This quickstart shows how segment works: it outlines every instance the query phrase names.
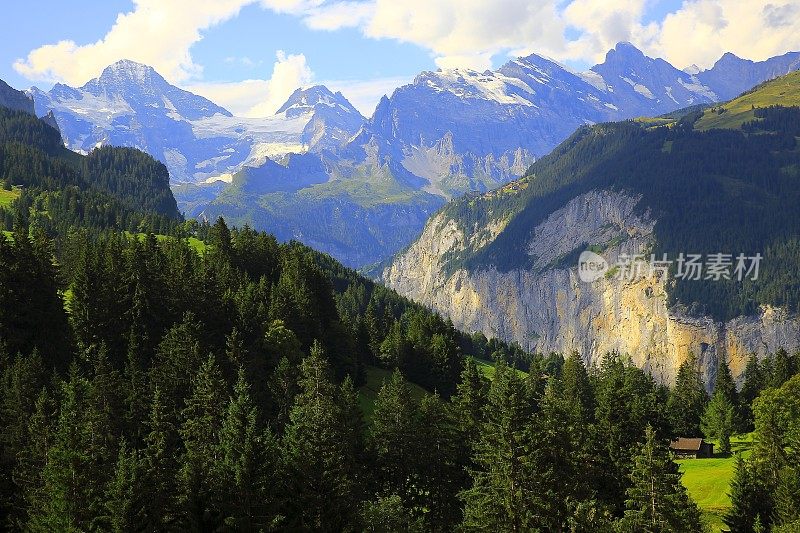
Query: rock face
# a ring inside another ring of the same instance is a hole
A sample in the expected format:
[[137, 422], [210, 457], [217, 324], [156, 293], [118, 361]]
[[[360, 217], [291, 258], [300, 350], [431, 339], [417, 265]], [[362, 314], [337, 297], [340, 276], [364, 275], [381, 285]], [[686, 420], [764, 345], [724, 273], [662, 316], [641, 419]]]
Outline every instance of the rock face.
[[24, 93], [16, 90], [0, 79], [0, 107], [5, 107], [13, 110], [26, 112], [30, 114], [35, 114], [34, 109], [34, 101]]
[[[431, 219], [420, 238], [383, 271], [383, 281], [393, 289], [450, 317], [458, 328], [521, 343], [527, 349], [545, 353], [578, 351], [589, 365], [611, 350], [630, 355], [636, 365], [649, 371], [659, 382], [673, 383], [679, 365], [691, 351], [699, 357], [706, 383], [713, 384], [719, 358], [726, 358], [735, 377], [740, 379], [750, 352], [763, 356], [780, 348], [792, 349], [800, 347], [800, 320], [778, 309], [763, 308], [758, 316], [736, 318], [727, 322], [716, 322], [709, 318], [691, 318], [666, 306], [665, 280], [657, 275], [644, 275], [633, 280], [610, 274], [588, 284], [578, 276], [576, 250], [583, 250], [588, 242], [599, 248], [610, 264], [615, 264], [622, 254], [648, 254], [655, 222], [648, 214], [637, 215], [635, 209], [639, 199], [621, 193], [601, 190], [578, 196], [538, 225], [530, 242], [520, 243], [535, 259], [533, 269], [501, 273], [496, 270], [444, 272], [442, 258], [459, 249], [484, 246], [485, 242], [466, 242], [456, 223], [440, 214]], [[477, 237], [490, 242], [503, 228], [502, 222]]]

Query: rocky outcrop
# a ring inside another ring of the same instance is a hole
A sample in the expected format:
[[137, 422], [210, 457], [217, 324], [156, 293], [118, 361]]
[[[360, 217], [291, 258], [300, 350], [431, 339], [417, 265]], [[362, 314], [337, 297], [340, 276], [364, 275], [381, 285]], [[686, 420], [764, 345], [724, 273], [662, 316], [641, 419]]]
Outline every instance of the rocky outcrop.
[[34, 101], [24, 93], [16, 90], [11, 87], [0, 79], [0, 107], [8, 108], [17, 111], [22, 111], [34, 115]]
[[520, 243], [534, 259], [534, 269], [501, 272], [495, 269], [472, 271], [461, 269], [445, 276], [444, 257], [457, 250], [486, 246], [504, 226], [500, 220], [480, 235], [481, 243], [466, 237], [455, 222], [440, 214], [431, 219], [420, 238], [383, 271], [383, 279], [391, 288], [450, 317], [458, 328], [521, 343], [525, 348], [545, 353], [578, 351], [589, 365], [611, 350], [628, 354], [637, 365], [649, 371], [659, 382], [672, 383], [680, 364], [691, 351], [699, 357], [705, 382], [713, 383], [719, 359], [727, 358], [734, 376], [740, 379], [749, 353], [765, 355], [783, 347], [789, 349], [800, 347], [800, 320], [779, 309], [763, 308], [758, 316], [742, 317], [723, 323], [707, 318], [694, 318], [667, 307], [665, 277], [642, 268], [643, 276], [625, 276], [611, 270], [590, 284], [579, 279], [576, 253], [591, 246], [613, 266], [622, 255], [649, 254], [655, 220], [636, 209], [639, 199], [618, 192], [594, 191], [577, 197], [537, 226], [529, 243]]

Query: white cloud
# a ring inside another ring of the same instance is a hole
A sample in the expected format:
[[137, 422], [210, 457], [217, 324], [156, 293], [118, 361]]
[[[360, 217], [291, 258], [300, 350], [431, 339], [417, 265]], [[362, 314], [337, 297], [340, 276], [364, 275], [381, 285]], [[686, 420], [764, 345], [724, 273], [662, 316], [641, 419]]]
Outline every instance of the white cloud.
[[437, 65], [444, 68], [457, 67], [485, 68], [492, 56], [503, 53], [525, 54], [535, 52], [564, 61], [591, 63], [602, 61], [606, 52], [620, 41], [630, 41], [650, 55], [665, 58], [680, 67], [694, 63], [707, 68], [727, 50], [743, 57], [759, 60], [800, 48], [800, 0], [684, 0], [680, 7], [661, 21], [643, 22], [655, 0], [480, 0], [385, 0], [341, 1], [331, 0], [293, 12], [303, 17], [309, 28], [331, 30], [346, 27], [358, 27], [365, 36], [377, 39], [393, 39], [416, 44], [430, 51]]
[[[644, 23], [647, 12], [656, 0], [410, 0], [135, 0], [133, 12], [120, 14], [112, 28], [98, 42], [86, 44], [64, 41], [39, 47], [13, 64], [16, 70], [33, 81], [61, 81], [78, 86], [118, 59], [130, 59], [151, 65], [172, 82], [192, 83], [204, 94], [231, 108], [251, 115], [271, 112], [297, 86], [309, 83], [313, 77], [303, 54], [279, 57], [269, 79], [214, 84], [202, 82], [202, 68], [191, 57], [191, 47], [202, 38], [202, 32], [237, 15], [242, 6], [257, 3], [263, 8], [300, 17], [310, 29], [329, 31], [356, 27], [365, 37], [413, 43], [429, 51], [438, 67], [469, 67], [482, 70], [490, 66], [497, 55], [537, 53], [563, 61], [590, 63], [601, 61], [606, 51], [620, 40], [630, 41], [652, 56], [663, 57], [680, 68], [694, 63], [707, 68], [726, 51], [757, 60], [800, 48], [800, 0], [684, 0], [680, 7], [660, 21]], [[383, 80], [358, 82], [362, 111], [387, 82]]]
[[375, 38], [391, 38], [416, 44], [429, 49], [439, 65], [483, 68], [487, 66], [486, 58], [509, 49], [529, 47], [551, 55], [565, 52], [564, 23], [558, 12], [558, 0], [497, 0], [490, 2], [483, 0], [407, 0], [400, 2], [393, 0], [375, 0], [375, 13], [362, 29], [365, 35]]
[[574, 0], [564, 10], [563, 15], [567, 24], [580, 32], [580, 36], [567, 44], [567, 52], [561, 59], [581, 60], [591, 63], [601, 62], [606, 52], [622, 41], [632, 42], [640, 46], [646, 45], [653, 37], [655, 25], [643, 26], [640, 22], [645, 12], [647, 0], [621, 0], [610, 3], [604, 0]]
[[210, 83], [201, 83], [190, 85], [188, 90], [204, 96], [228, 109], [237, 116], [252, 117], [263, 117], [272, 115], [288, 98], [294, 90], [300, 87], [309, 85], [313, 79], [313, 74], [303, 54], [287, 55], [282, 51], [277, 51], [277, 59], [273, 66], [272, 76], [268, 79], [253, 79], [234, 82]]
[[107, 34], [95, 43], [79, 45], [72, 41], [64, 41], [40, 47], [30, 52], [26, 58], [17, 60], [13, 66], [19, 73], [32, 80], [61, 81], [74, 85], [80, 85], [95, 76], [106, 66], [120, 59], [130, 59], [150, 65], [171, 81], [182, 81], [201, 74], [202, 68], [193, 62], [189, 51], [191, 46], [202, 38], [200, 31], [237, 15], [241, 7], [253, 0], [134, 0], [135, 8], [132, 12], [120, 14]]
[[435, 62], [438, 68], [443, 69], [469, 68], [474, 70], [483, 71], [492, 69], [492, 52], [484, 52], [486, 53], [470, 54], [444, 55], [435, 58]]
[[260, 4], [265, 8], [281, 13], [298, 14], [303, 14], [322, 5], [326, 0], [260, 0]]
[[311, 29], [332, 31], [343, 28], [352, 27], [358, 27], [362, 25], [372, 17], [374, 13], [374, 6], [371, 2], [343, 1], [341, 2], [331, 3], [309, 10], [305, 15], [305, 24]]
[[800, 49], [800, 0], [783, 1], [777, 0], [693, 0], [684, 2], [680, 10], [667, 16], [660, 26], [658, 34], [649, 50], [680, 66], [695, 63], [702, 67], [708, 67], [725, 52], [731, 52], [749, 59], [758, 60]]

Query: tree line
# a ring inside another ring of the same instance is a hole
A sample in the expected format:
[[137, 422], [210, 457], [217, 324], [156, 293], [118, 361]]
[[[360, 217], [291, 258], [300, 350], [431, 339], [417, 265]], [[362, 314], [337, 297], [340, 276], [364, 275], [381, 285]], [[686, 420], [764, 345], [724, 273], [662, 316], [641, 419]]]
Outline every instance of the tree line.
[[[279, 244], [272, 236], [245, 228], [230, 230], [221, 220], [209, 228], [205, 252], [199, 253], [182, 239], [75, 230], [53, 243], [33, 227], [0, 241], [0, 322], [2, 386], [2, 507], [8, 528], [35, 530], [317, 530], [330, 531], [465, 530], [664, 531], [701, 529], [700, 512], [685, 491], [666, 445], [673, 435], [717, 434], [727, 419], [712, 407], [720, 393], [758, 434], [766, 432], [759, 404], [797, 371], [797, 357], [781, 352], [765, 362], [753, 359], [739, 393], [723, 364], [713, 398], [708, 400], [694, 357], [685, 361], [671, 390], [614, 353], [587, 368], [579, 356], [519, 354], [519, 348], [456, 331], [451, 324], [298, 243]], [[373, 365], [396, 370], [380, 389], [369, 419], [365, 419], [359, 387]], [[773, 513], [739, 514], [770, 527], [792, 517]], [[470, 355], [496, 359], [492, 380], [487, 378]], [[767, 490], [795, 479], [784, 473], [770, 486], [759, 478], [747, 486]], [[421, 398], [410, 389], [412, 380], [429, 391]], [[796, 503], [790, 486], [774, 492]], [[746, 503], [762, 493], [747, 489], [741, 499]], [[505, 362], [524, 361], [527, 373]], [[788, 454], [781, 468], [795, 468]], [[785, 432], [788, 417], [775, 426]]]

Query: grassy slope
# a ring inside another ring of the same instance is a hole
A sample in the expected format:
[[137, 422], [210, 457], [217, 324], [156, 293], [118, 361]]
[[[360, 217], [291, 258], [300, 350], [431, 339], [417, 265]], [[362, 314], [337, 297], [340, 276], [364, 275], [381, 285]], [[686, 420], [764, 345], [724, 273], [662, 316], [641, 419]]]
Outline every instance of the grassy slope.
[[[188, 237], [187, 241], [190, 247], [195, 250], [199, 254], [204, 253], [207, 247], [206, 243], [194, 237]], [[156, 235], [156, 239], [160, 242], [167, 239], [171, 239], [172, 237], [165, 235]], [[145, 233], [138, 233], [137, 236], [139, 239], [143, 240], [147, 237]], [[132, 237], [131, 233], [126, 231], [125, 234]]]
[[[484, 376], [490, 380], [492, 380], [494, 376], [495, 370], [494, 362], [489, 361], [472, 357], [472, 358], [478, 366], [479, 370], [484, 374]], [[521, 370], [517, 370], [518, 374], [523, 377], [527, 377], [527, 374]]]
[[727, 457], [717, 455], [713, 458], [707, 459], [689, 459], [677, 461], [683, 474], [682, 481], [692, 498], [697, 502], [713, 531], [722, 531], [723, 524], [722, 517], [731, 505], [728, 493], [730, 482], [734, 474], [735, 462], [735, 454], [740, 453], [745, 457], [749, 454], [752, 443], [752, 435], [732, 438], [732, 448], [733, 454]]
[[[390, 379], [392, 372], [388, 370], [372, 366], [366, 367], [366, 382], [359, 390], [359, 402], [367, 422], [371, 421], [374, 410], [374, 404], [377, 397], [378, 393], [384, 382]], [[412, 395], [417, 400], [422, 399], [427, 392], [416, 384], [410, 383]]]
[[[762, 108], [776, 105], [787, 106], [800, 106], [800, 71], [798, 71], [765, 83], [729, 102], [706, 110], [701, 118], [695, 125], [696, 129], [703, 131], [716, 128], [729, 129], [739, 129], [744, 123], [754, 119], [753, 108]], [[714, 111], [722, 109], [722, 113]]]
[[9, 208], [12, 202], [20, 196], [21, 190], [15, 186], [11, 191], [0, 189], [0, 208]]

